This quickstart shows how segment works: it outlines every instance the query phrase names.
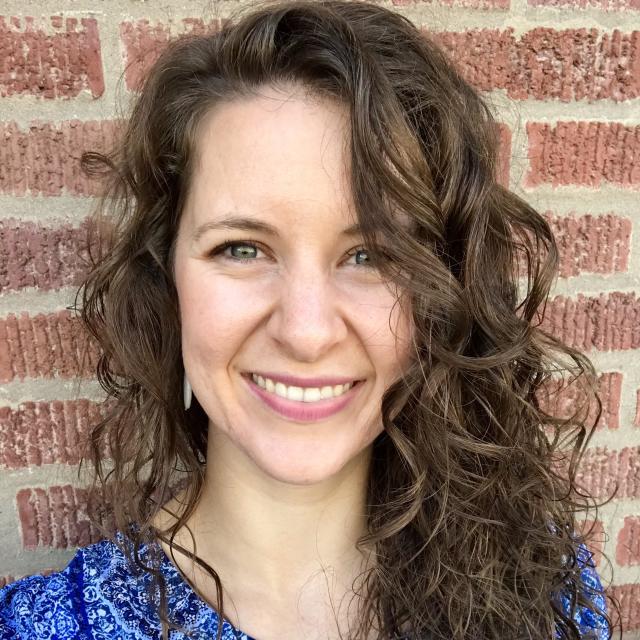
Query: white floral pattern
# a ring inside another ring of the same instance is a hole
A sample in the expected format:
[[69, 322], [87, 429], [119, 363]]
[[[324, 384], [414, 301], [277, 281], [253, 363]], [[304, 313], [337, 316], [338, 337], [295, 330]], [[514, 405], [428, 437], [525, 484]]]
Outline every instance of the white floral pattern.
[[[160, 621], [146, 593], [147, 573], [137, 577], [131, 573], [125, 556], [113, 541], [105, 540], [78, 550], [64, 570], [47, 576], [37, 575], [25, 577], [0, 589], [0, 640], [158, 640], [162, 637]], [[215, 639], [219, 621], [215, 610], [198, 597], [166, 556], [162, 554], [162, 571], [167, 581], [168, 604], [173, 620], [191, 632], [194, 640]], [[583, 608], [577, 608], [573, 617], [586, 639], [601, 640], [608, 638], [608, 629], [603, 617]], [[588, 550], [582, 545], [579, 555], [584, 583], [595, 591], [593, 601], [601, 610], [605, 610], [605, 601], [600, 580]], [[222, 636], [223, 640], [254, 640], [225, 621]], [[171, 640], [187, 640], [187, 635], [173, 629], [169, 636]], [[569, 598], [563, 600], [564, 611], [569, 611]], [[143, 561], [149, 547], [143, 547], [141, 554]], [[124, 535], [117, 533], [121, 541]]]

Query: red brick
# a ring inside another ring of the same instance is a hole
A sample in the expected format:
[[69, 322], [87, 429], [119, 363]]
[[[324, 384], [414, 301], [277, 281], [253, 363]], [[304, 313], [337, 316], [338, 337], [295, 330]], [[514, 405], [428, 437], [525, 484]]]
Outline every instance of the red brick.
[[604, 525], [601, 520], [583, 520], [578, 522], [578, 529], [581, 535], [585, 536], [585, 541], [589, 550], [593, 555], [594, 563], [598, 566], [602, 560], [602, 556], [606, 539]]
[[99, 195], [102, 186], [95, 180], [90, 180], [81, 172], [79, 160], [83, 152], [89, 150], [105, 152], [113, 142], [118, 126], [117, 121], [88, 121], [70, 120], [57, 124], [46, 122], [33, 122], [26, 131], [19, 128], [15, 122], [0, 124], [0, 193], [19, 196], [30, 195]]
[[560, 253], [559, 276], [564, 277], [576, 276], [585, 273], [611, 274], [628, 270], [632, 224], [630, 219], [612, 214], [599, 216], [583, 215], [553, 216], [549, 211], [545, 216], [553, 231]]
[[[606, 589], [607, 594], [616, 599], [620, 604], [620, 608], [622, 627], [624, 631], [632, 631], [640, 629], [640, 584], [635, 583], [630, 584], [614, 585]], [[614, 607], [608, 607], [615, 625], [618, 620]]]
[[617, 484], [618, 489], [615, 495], [616, 499], [640, 497], [640, 446], [635, 447], [626, 447], [617, 451], [610, 451], [605, 447], [598, 447], [587, 450], [580, 464], [576, 479], [577, 483], [591, 495], [597, 498], [608, 498], [612, 496]]
[[[560, 386], [560, 380], [554, 379], [553, 381], [544, 385], [537, 395], [541, 408], [546, 412], [558, 417], [568, 419], [577, 409], [578, 405], [585, 401], [585, 391], [574, 383]], [[621, 398], [622, 374], [617, 372], [607, 372], [598, 374], [597, 383], [597, 388], [602, 404], [602, 412], [596, 429], [619, 429], [619, 414]], [[586, 417], [581, 413], [578, 417], [586, 421], [587, 426], [591, 426], [596, 418], [597, 404], [590, 395], [591, 400]]]
[[599, 187], [604, 183], [625, 187], [640, 188], [640, 127], [611, 122], [559, 122], [554, 125], [543, 123], [528, 123], [526, 128], [529, 138], [529, 150], [530, 170], [526, 177], [526, 185], [532, 187], [544, 184], [559, 185], [578, 185], [590, 187]]
[[617, 542], [616, 553], [616, 560], [618, 564], [623, 566], [640, 565], [640, 516], [625, 516], [623, 526], [619, 533]]
[[544, 100], [555, 99], [565, 102], [580, 100], [592, 101], [603, 99], [618, 101], [629, 100], [640, 96], [640, 30], [626, 33], [619, 30], [605, 32], [594, 29], [571, 29], [557, 30], [547, 27], [537, 27], [516, 38], [513, 29], [475, 29], [462, 32], [446, 32], [432, 33], [424, 27], [448, 52], [466, 79], [477, 88], [484, 91], [503, 89], [511, 98]]
[[[446, 6], [477, 9], [486, 10], [510, 9], [510, 0], [440, 0], [440, 4]], [[392, 4], [395, 6], [404, 6], [420, 4], [432, 4], [431, 0], [392, 0]]]
[[497, 182], [508, 189], [510, 177], [511, 149], [511, 129], [506, 125], [501, 123], [498, 125], [499, 129], [499, 147], [497, 173]]
[[[43, 547], [65, 548], [83, 546], [96, 542], [104, 537], [98, 528], [88, 519], [87, 512], [89, 501], [95, 501], [95, 497], [90, 498], [87, 490], [69, 485], [48, 487], [48, 489], [34, 488], [23, 489], [18, 492], [16, 497], [21, 528], [23, 547], [28, 550]], [[101, 524], [113, 530], [113, 522], [106, 520]]]
[[27, 94], [49, 99], [74, 97], [84, 90], [90, 91], [93, 98], [102, 96], [104, 88], [100, 40], [96, 19], [68, 17], [64, 20], [59, 16], [50, 17], [48, 26], [45, 19], [41, 19], [39, 26], [34, 18], [29, 16], [24, 18], [0, 16], [0, 58], [3, 62], [0, 72], [0, 97]]
[[0, 589], [15, 581], [16, 579], [14, 576], [10, 575], [6, 575], [4, 576], [0, 576]]
[[102, 416], [101, 404], [85, 399], [45, 402], [23, 402], [17, 410], [9, 407], [0, 407], [0, 464], [10, 468], [19, 468], [53, 463], [75, 465], [79, 463], [80, 457], [86, 453], [86, 440], [90, 427], [98, 422]]
[[596, 350], [604, 351], [636, 349], [640, 347], [640, 302], [634, 293], [611, 292], [592, 297], [579, 294], [574, 298], [559, 296], [550, 299], [541, 328], [577, 348], [584, 351]]
[[11, 219], [0, 221], [0, 290], [5, 292], [18, 290], [27, 287], [36, 287], [42, 290], [50, 290], [65, 286], [78, 286], [89, 265], [87, 252], [88, 234], [88, 224], [83, 223], [79, 226], [63, 225], [54, 227]]
[[24, 312], [18, 317], [13, 314], [0, 319], [0, 383], [18, 379], [37, 377], [51, 377], [70, 378], [93, 375], [96, 371], [98, 352], [94, 342], [89, 340], [78, 319], [68, 311], [60, 311], [56, 313], [31, 316]]
[[169, 41], [184, 35], [202, 35], [215, 33], [226, 23], [226, 19], [215, 19], [205, 24], [201, 19], [191, 18], [185, 18], [177, 25], [171, 21], [164, 23], [157, 22], [153, 25], [146, 19], [141, 19], [134, 22], [126, 21], [120, 24], [120, 36], [125, 49], [125, 80], [128, 90], [139, 90], [150, 67], [156, 60]]
[[533, 6], [549, 6], [576, 9], [595, 8], [600, 10], [615, 11], [635, 10], [640, 9], [640, 0], [528, 0], [528, 3]]

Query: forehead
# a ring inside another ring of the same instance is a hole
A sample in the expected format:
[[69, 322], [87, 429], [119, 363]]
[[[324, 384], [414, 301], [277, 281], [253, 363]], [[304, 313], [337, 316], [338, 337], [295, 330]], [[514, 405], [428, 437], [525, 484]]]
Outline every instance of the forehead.
[[[339, 224], [343, 227], [356, 222], [350, 179], [350, 143], [348, 107], [334, 99], [317, 95], [295, 85], [286, 88], [265, 86], [253, 95], [218, 104], [203, 117], [196, 136], [197, 157], [189, 195], [191, 222], [194, 227], [232, 216], [244, 217], [281, 218], [283, 223], [296, 223], [313, 220]], [[406, 214], [398, 213], [397, 218], [405, 226], [410, 222]]]
[[346, 107], [334, 101], [297, 93], [285, 93], [273, 88], [265, 88], [256, 96], [241, 98], [215, 106], [203, 119], [196, 133], [196, 160], [190, 189], [196, 209], [203, 210], [264, 209], [292, 206], [300, 208], [350, 209], [348, 112]]

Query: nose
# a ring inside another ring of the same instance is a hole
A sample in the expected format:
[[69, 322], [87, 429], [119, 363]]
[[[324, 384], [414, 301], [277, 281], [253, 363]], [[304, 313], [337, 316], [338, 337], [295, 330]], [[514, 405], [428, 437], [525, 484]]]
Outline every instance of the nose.
[[313, 362], [319, 360], [322, 356], [344, 340], [347, 334], [347, 328], [339, 295], [329, 275], [320, 273], [314, 269], [301, 269], [296, 273], [283, 276], [279, 285], [277, 301], [267, 324], [267, 331], [271, 338], [277, 342], [281, 350], [293, 360], [304, 362]]

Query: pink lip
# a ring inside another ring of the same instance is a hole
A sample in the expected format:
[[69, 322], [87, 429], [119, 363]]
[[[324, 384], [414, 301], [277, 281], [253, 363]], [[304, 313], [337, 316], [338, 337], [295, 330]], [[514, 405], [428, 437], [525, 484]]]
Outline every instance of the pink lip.
[[286, 399], [264, 390], [252, 380], [250, 376], [241, 376], [246, 380], [251, 392], [266, 404], [270, 408], [279, 414], [289, 419], [302, 422], [310, 422], [321, 420], [337, 413], [346, 407], [360, 390], [361, 383], [356, 384], [344, 394], [337, 398], [326, 398], [313, 403], [307, 403]]

